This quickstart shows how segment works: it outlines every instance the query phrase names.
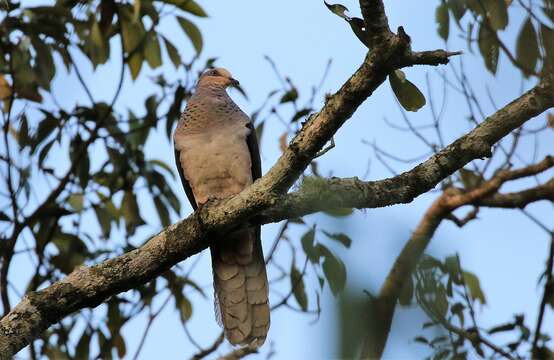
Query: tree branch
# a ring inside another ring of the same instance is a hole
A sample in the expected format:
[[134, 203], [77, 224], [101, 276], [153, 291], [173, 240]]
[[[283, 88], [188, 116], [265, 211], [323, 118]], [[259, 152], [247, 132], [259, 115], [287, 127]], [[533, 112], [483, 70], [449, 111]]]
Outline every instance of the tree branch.
[[[381, 358], [389, 334], [396, 305], [404, 285], [410, 278], [416, 266], [440, 224], [445, 219], [455, 210], [463, 206], [479, 203], [498, 190], [505, 182], [530, 176], [546, 171], [554, 166], [554, 157], [548, 155], [543, 161], [520, 169], [500, 171], [493, 177], [476, 188], [465, 192], [455, 188], [448, 188], [431, 206], [426, 212], [416, 229], [396, 259], [381, 288], [378, 297], [372, 300], [372, 322], [369, 334], [364, 344], [362, 358], [367, 359]], [[543, 197], [534, 197], [534, 201], [548, 199], [552, 196], [552, 192], [542, 192]], [[534, 188], [517, 193], [519, 197], [523, 193], [535, 195]], [[547, 184], [536, 187], [541, 189], [546, 185], [552, 187], [554, 183], [551, 179]], [[531, 203], [530, 199], [525, 199], [526, 203]]]

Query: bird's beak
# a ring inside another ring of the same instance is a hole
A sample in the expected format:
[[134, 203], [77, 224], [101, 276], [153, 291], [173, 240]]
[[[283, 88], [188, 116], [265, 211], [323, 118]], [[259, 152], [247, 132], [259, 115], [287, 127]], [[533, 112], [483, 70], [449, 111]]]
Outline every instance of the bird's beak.
[[235, 87], [239, 87], [240, 85], [239, 81], [233, 78], [229, 78], [230, 82], [230, 86]]

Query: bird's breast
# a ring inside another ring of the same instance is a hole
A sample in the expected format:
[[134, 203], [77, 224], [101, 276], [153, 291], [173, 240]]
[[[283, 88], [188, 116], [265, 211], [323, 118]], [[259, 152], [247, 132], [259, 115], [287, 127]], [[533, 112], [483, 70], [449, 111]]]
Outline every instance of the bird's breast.
[[175, 144], [180, 153], [180, 161], [183, 172], [193, 191], [197, 204], [205, 203], [209, 198], [225, 198], [236, 194], [252, 183], [251, 156], [247, 143], [247, 139], [250, 129], [246, 127], [247, 122], [240, 122], [223, 124], [189, 134], [185, 133], [176, 134]]

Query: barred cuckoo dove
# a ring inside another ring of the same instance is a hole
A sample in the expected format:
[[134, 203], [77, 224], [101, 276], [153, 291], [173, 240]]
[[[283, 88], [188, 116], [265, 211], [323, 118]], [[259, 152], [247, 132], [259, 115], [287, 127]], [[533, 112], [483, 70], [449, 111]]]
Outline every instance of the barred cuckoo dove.
[[[201, 75], [196, 88], [179, 120], [174, 136], [176, 163], [186, 194], [194, 209], [212, 199], [220, 199], [235, 195], [261, 176], [261, 161], [255, 132], [249, 118], [233, 101], [226, 92], [227, 86], [239, 84], [227, 70], [221, 68], [209, 69]], [[260, 226], [240, 229], [212, 241], [210, 248], [212, 260], [216, 315], [229, 342], [233, 344], [263, 344], [270, 325], [270, 312], [268, 300], [268, 284], [260, 237]]]

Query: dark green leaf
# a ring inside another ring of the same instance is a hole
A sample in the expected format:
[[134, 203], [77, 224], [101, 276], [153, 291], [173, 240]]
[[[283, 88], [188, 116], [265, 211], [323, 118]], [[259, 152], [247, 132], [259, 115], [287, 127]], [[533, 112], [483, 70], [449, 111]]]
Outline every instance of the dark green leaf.
[[493, 30], [500, 30], [505, 29], [508, 23], [508, 12], [507, 5], [505, 0], [483, 0], [483, 4], [486, 10], [486, 13], [490, 24]]
[[323, 230], [323, 233], [328, 237], [333, 240], [335, 240], [339, 242], [345, 246], [345, 247], [349, 248], [352, 242], [352, 241], [346, 234], [342, 233], [335, 233], [333, 234]]
[[139, 51], [135, 51], [128, 60], [128, 63], [131, 74], [132, 79], [135, 80], [138, 76], [140, 72], [144, 59], [143, 54]]
[[293, 87], [284, 94], [281, 98], [280, 103], [293, 102], [295, 102], [298, 98], [298, 93], [297, 89]]
[[198, 3], [193, 0], [162, 0], [163, 2], [177, 6], [180, 9], [187, 12], [200, 17], [207, 17], [206, 13], [201, 7]]
[[203, 40], [200, 31], [197, 26], [190, 21], [182, 17], [177, 17], [178, 22], [183, 30], [187, 35], [191, 41], [195, 49], [197, 54], [201, 53], [203, 46]]
[[418, 88], [414, 84], [407, 80], [404, 73], [400, 70], [396, 70], [389, 74], [389, 81], [395, 95], [402, 107], [408, 111], [416, 111], [425, 105], [426, 101], [424, 96]]
[[155, 196], [154, 199], [155, 206], [162, 225], [163, 227], [167, 227], [171, 224], [169, 212], [166, 207], [164, 203], [161, 200], [159, 196]]
[[323, 263], [323, 268], [324, 274], [326, 278], [329, 283], [332, 293], [336, 296], [342, 291], [345, 285], [346, 281], [346, 269], [344, 265], [341, 260], [336, 257], [335, 255], [328, 251], [325, 255], [325, 259]]
[[443, 2], [437, 7], [435, 17], [437, 25], [437, 31], [440, 36], [446, 41], [449, 35], [449, 15], [448, 8], [447, 4]]
[[348, 16], [344, 13], [349, 10], [348, 9], [348, 8], [341, 4], [328, 4], [325, 0], [324, 2], [326, 6], [331, 12], [344, 19], [348, 19]]
[[308, 108], [304, 108], [295, 113], [295, 114], [291, 120], [291, 123], [295, 122], [304, 117], [310, 114], [310, 112], [314, 109]]
[[494, 35], [485, 25], [481, 24], [479, 28], [478, 37], [478, 43], [480, 52], [483, 59], [487, 68], [492, 74], [496, 74], [498, 64], [499, 54], [499, 45]]
[[155, 31], [150, 31], [147, 35], [145, 41], [143, 52], [145, 58], [150, 68], [154, 69], [161, 66], [162, 62], [161, 55], [161, 51], [158, 38]]
[[296, 268], [293, 263], [291, 266], [290, 278], [291, 282], [291, 288], [294, 296], [297, 302], [303, 311], [307, 311], [308, 301], [305, 289], [304, 281], [301, 273]]
[[531, 18], [528, 17], [524, 23], [518, 35], [516, 46], [516, 58], [521, 65], [523, 74], [527, 77], [534, 71], [540, 55], [536, 32], [532, 23]]
[[81, 337], [76, 347], [75, 356], [76, 359], [88, 359], [90, 358], [89, 353], [91, 334], [88, 330], [85, 330], [81, 336]]
[[314, 246], [315, 234], [315, 229], [312, 228], [308, 231], [302, 236], [301, 241], [302, 247], [308, 258], [312, 263], [318, 263], [320, 256], [318, 249]]
[[463, 277], [464, 281], [469, 291], [470, 297], [475, 300], [481, 301], [481, 304], [485, 304], [486, 302], [485, 296], [480, 286], [480, 282], [477, 276], [471, 272], [463, 271]]
[[130, 235], [134, 234], [136, 227], [144, 224], [144, 222], [140, 215], [137, 201], [135, 195], [132, 191], [125, 191], [121, 206], [125, 220], [127, 232]]
[[69, 196], [68, 201], [69, 205], [77, 212], [79, 212], [83, 210], [84, 202], [84, 198], [83, 194], [77, 194], [77, 193]]
[[174, 65], [177, 69], [181, 63], [180, 56], [176, 47], [168, 40], [164, 37], [163, 36], [165, 46], [171, 61]]
[[447, 4], [449, 8], [457, 22], [459, 22], [467, 10], [466, 5], [464, 0], [447, 0]]

